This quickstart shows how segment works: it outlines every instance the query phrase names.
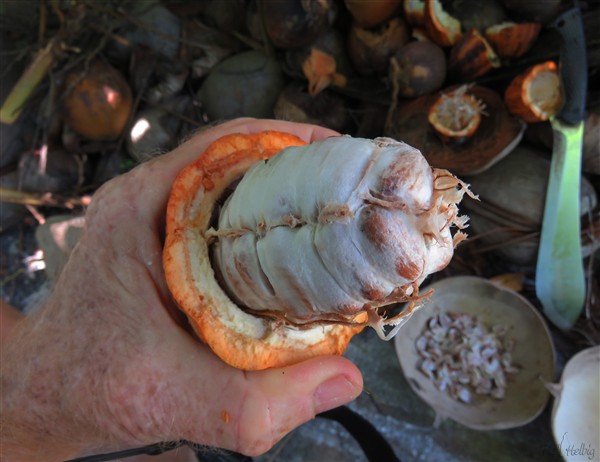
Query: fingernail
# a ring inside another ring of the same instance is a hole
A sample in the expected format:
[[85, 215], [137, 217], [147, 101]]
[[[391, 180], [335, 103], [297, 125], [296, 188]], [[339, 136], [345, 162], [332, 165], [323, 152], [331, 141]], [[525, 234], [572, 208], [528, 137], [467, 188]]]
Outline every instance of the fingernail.
[[315, 406], [316, 413], [320, 413], [335, 408], [348, 402], [357, 397], [361, 390], [356, 385], [350, 381], [343, 375], [340, 375], [330, 379], [318, 386], [314, 394]]

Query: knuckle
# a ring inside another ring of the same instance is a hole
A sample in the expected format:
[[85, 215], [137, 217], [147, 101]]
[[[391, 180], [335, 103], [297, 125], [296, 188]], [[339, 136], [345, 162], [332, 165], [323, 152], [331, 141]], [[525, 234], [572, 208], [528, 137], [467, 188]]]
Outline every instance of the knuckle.
[[89, 226], [94, 228], [99, 227], [103, 229], [107, 224], [128, 221], [136, 215], [136, 200], [139, 195], [143, 193], [144, 185], [144, 172], [139, 167], [129, 172], [124, 174], [109, 181], [100, 187], [94, 195], [86, 213], [86, 221]]
[[257, 393], [250, 393], [244, 399], [239, 417], [236, 423], [236, 430], [235, 434], [236, 444], [236, 450], [241, 453], [248, 456], [256, 456], [267, 452], [280, 438], [276, 436], [277, 432], [274, 428], [269, 400], [264, 395]]

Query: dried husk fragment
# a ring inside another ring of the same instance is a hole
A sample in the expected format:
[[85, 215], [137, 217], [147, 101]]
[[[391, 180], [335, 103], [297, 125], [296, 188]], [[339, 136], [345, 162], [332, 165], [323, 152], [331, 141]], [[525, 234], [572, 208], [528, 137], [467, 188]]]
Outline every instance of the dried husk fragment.
[[425, 28], [430, 38], [442, 47], [449, 47], [455, 44], [463, 35], [462, 28], [460, 21], [447, 12], [444, 8], [440, 0], [425, 0]]
[[451, 76], [461, 82], [468, 82], [484, 75], [494, 68], [500, 67], [500, 61], [494, 50], [488, 41], [476, 29], [472, 29], [454, 44], [450, 52], [448, 69]]
[[502, 58], [519, 58], [529, 51], [538, 37], [542, 25], [538, 23], [523, 23], [505, 22], [486, 28], [484, 34], [485, 36], [493, 46], [497, 54]]
[[299, 49], [289, 50], [285, 53], [285, 59], [286, 71], [292, 75], [306, 78], [309, 82], [309, 88], [312, 95], [316, 95], [324, 89], [330, 86], [344, 87], [351, 76], [353, 71], [347, 52], [345, 36], [339, 31], [331, 28], [321, 35], [308, 46]]
[[528, 122], [536, 122], [545, 121], [560, 111], [564, 101], [564, 97], [556, 63], [551, 60], [531, 67], [513, 79], [505, 91], [504, 100], [510, 112]]
[[317, 48], [311, 48], [310, 54], [302, 64], [302, 69], [304, 74], [308, 81], [309, 94], [314, 97], [326, 88], [331, 85], [344, 87], [347, 81], [345, 76], [337, 72], [337, 67], [335, 57], [328, 53]]

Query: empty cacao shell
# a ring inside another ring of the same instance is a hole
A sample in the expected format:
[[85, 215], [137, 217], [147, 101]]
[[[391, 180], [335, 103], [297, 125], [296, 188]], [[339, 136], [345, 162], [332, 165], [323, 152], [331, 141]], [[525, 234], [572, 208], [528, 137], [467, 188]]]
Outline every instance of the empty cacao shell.
[[537, 122], [547, 120], [559, 111], [563, 103], [563, 94], [556, 64], [551, 60], [531, 67], [513, 79], [505, 91], [504, 100], [510, 112], [528, 122]]
[[492, 47], [486, 39], [475, 29], [471, 29], [468, 33], [463, 36], [452, 48], [449, 59], [449, 74], [458, 81], [467, 82], [486, 74], [492, 69], [500, 66], [500, 61]]
[[520, 23], [507, 22], [492, 26], [486, 29], [484, 33], [485, 36], [493, 46], [499, 56], [503, 58], [518, 58], [525, 54], [532, 46], [535, 42], [539, 34], [541, 27], [540, 23]]

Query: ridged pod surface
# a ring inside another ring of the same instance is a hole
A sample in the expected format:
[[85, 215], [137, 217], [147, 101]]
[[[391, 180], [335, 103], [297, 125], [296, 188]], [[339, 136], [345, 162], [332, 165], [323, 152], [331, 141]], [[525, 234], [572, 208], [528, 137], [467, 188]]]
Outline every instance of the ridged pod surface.
[[406, 144], [387, 138], [370, 140], [336, 136], [304, 147], [289, 147], [270, 159], [258, 162], [245, 175], [221, 209], [217, 227], [208, 231], [207, 237], [212, 240], [213, 263], [229, 296], [242, 308], [302, 327], [331, 322], [354, 324], [358, 322], [374, 327], [382, 337], [387, 337], [382, 326], [396, 323], [380, 314], [377, 308], [399, 301], [413, 300], [418, 297], [418, 286], [428, 275], [445, 267], [453, 256], [453, 247], [465, 236], [459, 231], [452, 237], [450, 226], [464, 227], [467, 217], [459, 217], [457, 205], [468, 188], [447, 171], [430, 167], [420, 152]]

